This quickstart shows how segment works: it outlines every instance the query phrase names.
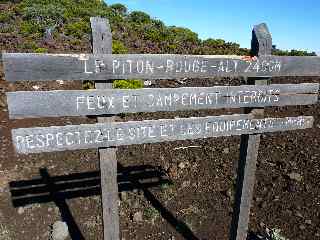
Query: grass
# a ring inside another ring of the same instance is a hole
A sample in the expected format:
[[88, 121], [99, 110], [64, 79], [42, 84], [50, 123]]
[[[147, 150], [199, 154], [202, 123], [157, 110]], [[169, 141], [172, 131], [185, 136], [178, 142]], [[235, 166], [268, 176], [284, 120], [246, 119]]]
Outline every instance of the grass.
[[164, 183], [160, 185], [160, 189], [163, 191], [167, 190], [173, 187], [174, 185], [171, 183]]
[[160, 216], [160, 214], [158, 210], [152, 207], [148, 207], [146, 208], [145, 208], [143, 213], [144, 217], [148, 220], [151, 220], [156, 218]]
[[95, 85], [94, 81], [86, 80], [82, 82], [82, 86], [84, 90], [95, 89]]
[[49, 51], [45, 48], [37, 48], [36, 50], [35, 48], [35, 53], [46, 53]]
[[136, 89], [143, 88], [144, 84], [142, 80], [115, 80], [113, 83], [113, 88], [124, 89]]

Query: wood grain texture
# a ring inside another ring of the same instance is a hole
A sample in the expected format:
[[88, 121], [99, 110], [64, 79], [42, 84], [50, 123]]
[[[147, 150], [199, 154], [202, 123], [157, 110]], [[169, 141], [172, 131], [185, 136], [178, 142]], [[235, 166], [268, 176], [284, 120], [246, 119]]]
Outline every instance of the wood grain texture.
[[154, 88], [134, 90], [104, 89], [85, 91], [78, 91], [74, 90], [64, 91], [29, 91], [11, 92], [7, 93], [7, 99], [10, 118], [43, 117], [74, 116], [97, 115], [127, 113], [145, 112], [172, 111], [198, 109], [210, 109], [229, 108], [252, 107], [277, 106], [296, 105], [307, 105], [316, 103], [318, 99], [319, 84], [315, 83], [308, 83], [304, 84], [277, 84], [265, 86], [248, 85], [238, 86], [225, 86], [201, 88]]
[[100, 148], [115, 146], [182, 140], [246, 134], [254, 134], [266, 132], [271, 132], [286, 131], [300, 129], [311, 128], [313, 124], [313, 117], [308, 116], [281, 118], [276, 118], [254, 119], [252, 114], [237, 114], [233, 115], [227, 115], [204, 117], [199, 117], [156, 120], [89, 124], [46, 127], [12, 129], [13, 143], [18, 153], [33, 153], [70, 150]]
[[[119, 227], [118, 195], [117, 172], [117, 167], [116, 148], [100, 148], [99, 151], [101, 179], [102, 204], [103, 216], [104, 240], [118, 240], [120, 236]], [[92, 31], [92, 38], [93, 54], [112, 54], [112, 37], [109, 22], [103, 18], [95, 17], [90, 19]], [[96, 83], [96, 89], [108, 89], [112, 88], [112, 84], [107, 82]], [[111, 116], [107, 117], [98, 117], [98, 123], [111, 123], [116, 119]]]
[[[256, 168], [257, 160], [260, 142], [260, 134], [241, 135], [240, 151], [240, 155], [237, 172], [237, 177], [235, 199], [232, 221], [230, 231], [230, 240], [247, 240], [248, 226], [250, 219], [250, 210], [254, 191]], [[258, 25], [254, 26], [252, 33], [251, 48], [251, 56], [266, 57], [271, 56], [272, 42], [272, 37], [266, 24], [263, 23]], [[247, 78], [247, 84], [266, 85], [270, 83], [270, 78], [265, 77], [261, 78]], [[245, 108], [241, 110], [245, 113], [251, 113], [261, 118], [264, 114], [263, 108], [257, 109]]]
[[90, 54], [41, 54], [19, 53], [3, 53], [3, 58], [5, 77], [6, 81], [38, 81], [61, 80], [97, 80], [97, 81], [117, 79], [166, 79], [189, 78], [207, 78], [219, 76], [243, 76], [247, 77], [268, 76], [320, 76], [320, 57], [306, 57], [272, 56], [265, 55], [258, 58], [252, 58], [237, 56], [174, 55], [146, 54], [132, 54], [122, 55], [100, 54], [96, 52], [94, 55]]

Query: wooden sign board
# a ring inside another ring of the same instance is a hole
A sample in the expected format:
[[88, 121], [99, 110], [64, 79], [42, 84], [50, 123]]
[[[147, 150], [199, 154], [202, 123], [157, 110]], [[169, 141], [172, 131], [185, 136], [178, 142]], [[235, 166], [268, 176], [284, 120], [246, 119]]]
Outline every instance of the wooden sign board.
[[7, 98], [10, 118], [37, 117], [50, 116], [48, 117], [67, 116], [73, 116], [96, 115], [143, 112], [170, 111], [212, 108], [210, 109], [225, 108], [256, 107], [293, 105], [306, 105], [316, 103], [318, 99], [319, 84], [315, 83], [307, 83], [305, 84], [279, 84], [260, 86], [256, 85], [232, 86], [225, 86], [201, 88], [171, 88], [128, 90], [111, 89], [107, 90], [71, 91], [61, 91], [11, 92], [7, 93]]
[[157, 120], [136, 121], [120, 123], [120, 122], [77, 125], [46, 127], [12, 129], [13, 141], [14, 145], [18, 153], [33, 153], [57, 151], [106, 147], [115, 146], [180, 140], [204, 138], [270, 132], [283, 131], [308, 128], [312, 127], [314, 119], [310, 116], [279, 118], [254, 119], [252, 114], [238, 114], [234, 115], [225, 115], [219, 116]]
[[106, 54], [45, 54], [23, 53], [3, 53], [3, 59], [5, 76], [8, 81], [21, 81], [25, 80], [34, 81], [63, 80], [92, 80], [123, 79], [166, 79], [189, 78], [206, 78], [218, 76], [247, 76], [251, 77], [262, 76], [315, 76], [320, 75], [320, 57], [301, 57], [267, 56], [256, 58], [252, 58], [244, 56], [233, 56], [183, 55], [139, 54], [116, 55]]

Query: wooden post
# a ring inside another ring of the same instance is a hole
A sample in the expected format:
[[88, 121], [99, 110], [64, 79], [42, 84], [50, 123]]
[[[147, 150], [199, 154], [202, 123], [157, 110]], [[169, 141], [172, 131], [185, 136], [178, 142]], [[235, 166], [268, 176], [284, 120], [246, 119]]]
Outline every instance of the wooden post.
[[[118, 202], [117, 168], [116, 148], [106, 148], [104, 149], [99, 149], [100, 166], [101, 176], [102, 203], [103, 215], [104, 240], [119, 240], [119, 225]], [[92, 31], [92, 40], [93, 54], [112, 54], [112, 36], [109, 23], [106, 19], [97, 17], [90, 18]], [[102, 82], [96, 82], [96, 89], [101, 89], [112, 88], [112, 83]], [[115, 119], [111, 117], [98, 117], [98, 122], [100, 123], [113, 122]]]
[[[256, 166], [260, 140], [260, 134], [256, 134], [252, 135], [241, 135], [240, 156], [237, 172], [237, 180], [233, 215], [230, 233], [230, 240], [246, 240], [247, 238], [248, 227], [250, 216], [251, 201], [253, 197], [255, 178]], [[255, 26], [252, 32], [251, 49], [251, 57], [258, 56], [256, 57], [271, 55], [272, 45], [272, 40], [271, 35], [266, 24], [263, 23]], [[258, 78], [247, 78], [247, 84], [265, 85], [269, 83], [269, 77], [262, 77]], [[256, 109], [244, 108], [243, 113], [251, 113], [259, 117], [263, 117], [264, 113], [264, 109]]]

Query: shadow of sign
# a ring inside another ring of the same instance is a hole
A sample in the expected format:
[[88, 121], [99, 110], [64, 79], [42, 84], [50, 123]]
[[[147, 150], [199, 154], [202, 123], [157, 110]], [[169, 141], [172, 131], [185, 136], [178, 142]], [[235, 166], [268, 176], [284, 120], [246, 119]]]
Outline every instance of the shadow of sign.
[[[67, 203], [68, 199], [93, 196], [101, 194], [100, 179], [100, 171], [95, 171], [69, 174], [67, 175], [51, 176], [46, 168], [39, 169], [40, 177], [29, 180], [15, 181], [9, 183], [13, 206], [18, 207], [36, 203], [41, 203], [54, 202], [60, 211], [62, 219], [67, 224], [71, 238], [75, 240], [83, 240], [85, 239], [74, 219]], [[172, 184], [172, 183], [162, 168], [148, 165], [124, 167], [118, 163], [118, 172], [117, 177], [119, 192], [128, 191], [132, 191], [136, 189], [141, 190], [146, 198], [159, 213], [165, 219], [186, 239], [197, 239], [186, 224], [176, 219], [173, 214], [168, 211], [156, 198], [149, 189], [159, 187], [164, 184]]]

